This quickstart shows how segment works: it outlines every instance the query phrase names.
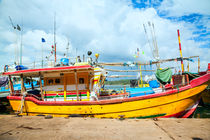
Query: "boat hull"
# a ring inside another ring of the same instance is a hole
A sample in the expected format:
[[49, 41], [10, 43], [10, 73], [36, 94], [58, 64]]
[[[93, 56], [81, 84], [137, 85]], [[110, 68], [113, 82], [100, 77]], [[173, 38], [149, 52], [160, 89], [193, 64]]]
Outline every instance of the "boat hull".
[[[190, 88], [192, 87], [190, 85], [177, 89], [175, 88], [169, 91], [163, 93], [159, 93], [151, 95], [145, 95], [147, 96], [129, 98], [125, 99], [121, 99], [96, 101], [82, 101], [78, 102], [72, 101], [65, 101], [67, 102], [59, 101], [56, 102], [52, 101], [40, 101], [32, 97], [25, 97], [22, 115], [29, 115], [33, 116], [40, 115], [48, 115], [64, 117], [70, 116], [72, 115], [88, 117], [107, 118], [142, 118], [165, 117], [184, 117], [187, 112], [187, 116], [191, 115], [195, 109], [195, 105], [197, 104], [201, 97], [201, 93], [207, 86], [207, 84], [203, 84], [198, 86]], [[14, 111], [19, 111], [21, 104], [21, 96], [17, 97], [13, 96], [7, 96]]]

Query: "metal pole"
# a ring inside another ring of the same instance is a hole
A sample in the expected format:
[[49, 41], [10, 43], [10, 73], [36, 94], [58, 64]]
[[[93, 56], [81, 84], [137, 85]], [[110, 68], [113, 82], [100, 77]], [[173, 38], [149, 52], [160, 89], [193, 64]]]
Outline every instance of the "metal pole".
[[75, 71], [75, 83], [76, 89], [77, 101], [79, 101], [78, 88], [77, 73], [76, 69]]
[[20, 43], [20, 65], [22, 65], [22, 37], [23, 39], [22, 35], [23, 29], [23, 23], [21, 19], [21, 26], [22, 24], [20, 31], [21, 34], [20, 38], [21, 36], [20, 40], [21, 38]]
[[139, 66], [140, 68], [140, 73], [141, 83], [141, 87], [143, 87], [143, 83], [142, 76], [141, 65]]
[[55, 58], [55, 65], [56, 63], [56, 12], [54, 15], [54, 48], [55, 46], [54, 50], [55, 54], [54, 52]]
[[198, 58], [198, 74], [200, 71], [200, 58]]
[[43, 41], [41, 46], [42, 50], [42, 62], [41, 63], [43, 69]]
[[179, 47], [181, 60], [182, 74], [184, 71], [183, 59], [181, 46], [180, 37], [179, 28], [177, 31], [178, 35]]

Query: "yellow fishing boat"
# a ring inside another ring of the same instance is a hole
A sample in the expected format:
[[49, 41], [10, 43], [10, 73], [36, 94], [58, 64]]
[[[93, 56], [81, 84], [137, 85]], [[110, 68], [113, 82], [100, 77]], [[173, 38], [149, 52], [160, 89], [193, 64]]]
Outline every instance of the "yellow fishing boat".
[[[189, 81], [188, 74], [178, 75], [185, 79], [185, 83], [180, 82], [180, 83], [175, 82], [170, 87], [161, 89], [161, 91], [153, 94], [133, 97], [129, 97], [125, 89], [118, 95], [108, 98], [103, 98], [100, 96], [101, 86], [107, 73], [101, 68], [95, 68], [90, 65], [83, 65], [79, 66], [66, 66], [50, 68], [46, 68], [22, 70], [11, 72], [4, 72], [3, 75], [8, 75], [10, 80], [10, 96], [7, 97], [14, 111], [21, 115], [29, 115], [31, 116], [42, 115], [63, 116], [61, 117], [74, 116], [106, 118], [140, 118], [163, 117], [189, 117], [195, 110], [201, 97], [201, 92], [207, 87], [210, 80], [210, 69], [203, 73], [197, 78]], [[26, 77], [39, 78], [40, 91], [37, 95], [32, 92], [26, 92], [24, 85], [24, 80]], [[11, 78], [13, 76], [20, 76], [22, 85], [21, 94], [16, 94], [15, 95]], [[48, 98], [53, 94], [55, 98]]]

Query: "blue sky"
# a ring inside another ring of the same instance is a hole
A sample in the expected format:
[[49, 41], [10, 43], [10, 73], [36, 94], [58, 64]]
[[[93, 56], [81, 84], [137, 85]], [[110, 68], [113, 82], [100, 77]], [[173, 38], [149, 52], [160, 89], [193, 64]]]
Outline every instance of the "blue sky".
[[[207, 26], [205, 26], [205, 23], [201, 22], [200, 21], [205, 18], [209, 21], [210, 19], [210, 10], [208, 10], [208, 14], [204, 14], [193, 12], [184, 14], [177, 16], [176, 15], [172, 16], [168, 15], [168, 12], [161, 9], [159, 9], [163, 0], [153, 1], [155, 0], [132, 0], [132, 4], [134, 8], [144, 9], [147, 8], [152, 8], [156, 9], [158, 16], [161, 16], [159, 17], [164, 18], [174, 22], [185, 22], [190, 24], [194, 24], [195, 26], [196, 27], [194, 33], [193, 31], [193, 35], [197, 35], [196, 37], [192, 38], [191, 39], [197, 42], [201, 42], [206, 41], [205, 44], [204, 44], [198, 47], [205, 48], [210, 48], [210, 37], [209, 39], [210, 32]], [[206, 2], [207, 6], [210, 2], [206, 1], [199, 1], [202, 2]], [[174, 3], [177, 1], [172, 1], [168, 0], [172, 3]], [[191, 2], [193, 2], [192, 0]]]
[[[18, 1], [8, 0], [0, 0], [0, 60], [1, 70], [5, 64], [13, 64], [15, 60], [15, 49], [20, 46], [20, 33], [15, 34], [15, 32], [12, 28], [8, 16], [11, 17], [15, 25], [19, 24], [23, 30], [23, 62], [31, 64], [32, 62], [41, 60], [41, 47], [44, 47], [44, 56], [49, 56], [53, 42], [53, 22], [54, 14], [56, 11], [57, 33], [57, 49], [58, 58], [62, 58], [66, 51], [66, 47], [69, 41], [70, 45], [69, 55], [72, 57], [79, 55], [85, 54], [89, 50], [100, 54], [99, 61], [103, 62], [138, 61], [143, 62], [154, 59], [150, 47], [149, 43], [144, 31], [143, 24], [146, 26], [148, 33], [150, 33], [148, 22], [154, 23], [160, 58], [165, 59], [173, 57], [179, 57], [177, 33], [177, 29], [180, 30], [183, 55], [186, 57], [194, 55], [199, 55], [201, 59], [201, 69], [205, 71], [210, 58], [210, 30], [210, 1], [208, 0], [146, 0], [94, 0], [44, 0], [22, 0]], [[133, 57], [137, 48], [144, 53], [138, 58]], [[196, 62], [191, 64], [190, 70], [195, 71], [197, 66]], [[46, 41], [43, 45], [41, 41], [42, 36]], [[152, 39], [150, 34], [149, 36], [150, 44]]]

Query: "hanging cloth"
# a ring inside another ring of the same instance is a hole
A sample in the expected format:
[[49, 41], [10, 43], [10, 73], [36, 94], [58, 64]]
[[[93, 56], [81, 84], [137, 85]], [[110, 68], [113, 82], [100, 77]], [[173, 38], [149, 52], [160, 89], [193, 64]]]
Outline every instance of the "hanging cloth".
[[171, 82], [172, 74], [172, 70], [170, 68], [166, 68], [164, 69], [157, 69], [155, 75], [159, 82], [164, 85]]

